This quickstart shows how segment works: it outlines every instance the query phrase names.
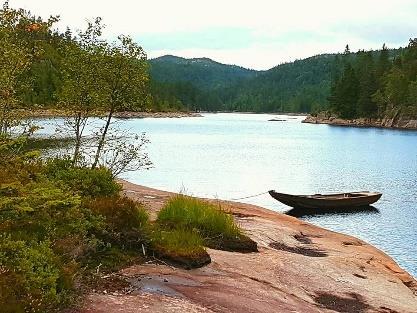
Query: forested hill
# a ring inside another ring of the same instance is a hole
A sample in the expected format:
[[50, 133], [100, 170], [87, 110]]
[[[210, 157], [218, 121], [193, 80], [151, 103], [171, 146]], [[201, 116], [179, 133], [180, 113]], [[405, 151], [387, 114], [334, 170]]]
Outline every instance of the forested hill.
[[[218, 111], [287, 112], [316, 112], [328, 109], [332, 82], [342, 74], [345, 64], [345, 54], [324, 54], [279, 65], [267, 71], [257, 71], [245, 69], [237, 66], [221, 64], [207, 58], [197, 59], [186, 59], [173, 56], [165, 56], [151, 60], [152, 93], [155, 103], [170, 107], [175, 103], [178, 108], [185, 107], [191, 110]], [[387, 50], [388, 59], [392, 60], [401, 53], [402, 49]], [[354, 53], [349, 53], [350, 60], [354, 61], [362, 52]], [[375, 58], [379, 57], [381, 50], [368, 52]]]
[[413, 119], [417, 119], [417, 38], [411, 39], [407, 47], [394, 51], [390, 51], [385, 47], [377, 54], [371, 51], [360, 51], [354, 55], [347, 50], [339, 61], [339, 66], [342, 70], [332, 80], [331, 93], [329, 97], [329, 113], [345, 119], [366, 118], [372, 118]]
[[157, 103], [163, 103], [167, 106], [172, 106], [172, 102], [177, 102], [178, 107], [183, 105], [192, 110], [202, 110], [211, 111], [215, 110], [267, 112], [277, 111], [296, 112], [309, 112], [313, 109], [322, 109], [326, 104], [330, 89], [331, 74], [334, 64], [335, 55], [328, 54], [312, 57], [307, 59], [279, 65], [267, 71], [255, 71], [232, 65], [227, 65], [219, 63], [207, 58], [193, 59], [188, 59], [172, 56], [165, 56], [150, 60], [151, 67], [150, 72], [152, 80], [152, 93]]
[[332, 73], [338, 69], [334, 69], [336, 56], [331, 54], [313, 56], [306, 59], [279, 65], [257, 76], [256, 78], [248, 80], [237, 86], [229, 99], [225, 99], [225, 107], [229, 110], [244, 111], [267, 112], [307, 112], [320, 109], [326, 106], [326, 99], [329, 93]]
[[254, 70], [250, 70], [239, 66], [222, 64], [214, 61], [208, 58], [196, 58], [188, 59], [169, 55], [149, 60], [151, 65], [150, 72], [152, 78], [159, 82], [187, 82], [191, 83], [196, 87], [202, 90], [215, 89], [230, 85], [245, 79], [251, 78], [257, 75], [258, 72]]
[[[324, 54], [311, 57], [305, 59], [279, 65], [237, 86], [233, 92], [233, 96], [225, 100], [224, 105], [228, 110], [243, 111], [268, 112], [305, 112], [309, 113], [327, 110], [330, 104], [328, 100], [331, 90], [331, 85], [341, 74], [344, 68], [345, 62], [345, 54]], [[387, 59], [392, 60], [401, 53], [401, 49], [384, 49]], [[349, 53], [349, 59], [354, 62], [363, 55], [363, 51], [355, 53]], [[382, 50], [368, 51], [369, 55], [376, 59], [380, 56]]]
[[243, 82], [257, 76], [260, 72], [233, 65], [228, 65], [219, 63], [207, 58], [199, 58], [187, 59], [170, 55], [166, 55], [158, 58], [149, 60], [150, 65], [151, 87], [151, 94], [157, 109], [162, 110], [169, 108], [196, 110], [214, 111], [221, 110], [225, 110], [225, 100], [234, 89]]

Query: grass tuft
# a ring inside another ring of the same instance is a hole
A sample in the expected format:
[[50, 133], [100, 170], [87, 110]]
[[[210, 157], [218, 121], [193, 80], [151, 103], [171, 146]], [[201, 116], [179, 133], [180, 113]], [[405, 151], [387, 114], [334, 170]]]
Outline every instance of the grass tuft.
[[240, 237], [242, 233], [239, 227], [235, 222], [232, 215], [224, 211], [220, 206], [195, 198], [183, 195], [177, 195], [168, 202], [158, 214], [157, 222], [162, 225], [172, 228], [196, 229], [205, 239], [210, 240], [218, 238], [229, 239], [234, 239]]
[[211, 262], [210, 257], [203, 246], [204, 240], [198, 233], [192, 230], [181, 228], [169, 230], [165, 230], [160, 228], [154, 230], [152, 238], [152, 246], [157, 255], [165, 259], [188, 269], [193, 268], [200, 267]]
[[184, 257], [189, 257], [198, 256], [204, 253], [203, 245], [204, 241], [201, 236], [197, 233], [186, 229], [182, 229], [164, 230], [159, 229], [154, 232], [153, 243], [154, 247], [159, 251], [163, 251], [170, 255]]

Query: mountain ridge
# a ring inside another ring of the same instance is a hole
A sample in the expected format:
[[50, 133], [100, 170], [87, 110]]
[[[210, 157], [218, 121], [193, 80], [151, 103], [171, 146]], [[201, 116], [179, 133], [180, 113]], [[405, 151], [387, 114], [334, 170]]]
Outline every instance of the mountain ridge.
[[176, 61], [181, 64], [187, 63], [191, 63], [196, 61], [199, 62], [219, 65], [238, 68], [246, 70], [253, 72], [263, 72], [267, 70], [258, 70], [249, 68], [235, 64], [233, 64], [223, 63], [215, 60], [208, 57], [203, 57], [187, 58], [174, 55], [170, 54], [166, 54], [161, 56], [149, 59], [150, 64], [151, 63], [160, 62], [169, 62]]

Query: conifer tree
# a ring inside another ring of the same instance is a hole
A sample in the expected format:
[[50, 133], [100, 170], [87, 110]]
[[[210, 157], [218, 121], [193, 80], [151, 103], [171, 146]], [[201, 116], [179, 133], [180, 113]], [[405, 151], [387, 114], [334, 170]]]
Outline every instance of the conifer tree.
[[387, 47], [384, 42], [382, 49], [379, 54], [376, 66], [376, 77], [378, 84], [379, 88], [383, 87], [383, 77], [389, 70], [391, 66], [391, 63], [389, 59], [389, 51]]
[[357, 77], [353, 68], [349, 62], [345, 66], [343, 74], [340, 80], [334, 87], [333, 109], [343, 118], [355, 118], [357, 113], [357, 108], [359, 87], [359, 83]]

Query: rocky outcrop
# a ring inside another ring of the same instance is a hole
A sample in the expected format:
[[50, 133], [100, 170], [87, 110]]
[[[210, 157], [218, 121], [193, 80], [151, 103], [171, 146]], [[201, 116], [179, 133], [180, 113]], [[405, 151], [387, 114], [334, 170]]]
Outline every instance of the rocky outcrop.
[[[128, 283], [128, 287], [118, 290], [104, 290], [94, 292], [88, 295], [78, 313], [145, 312], [275, 312], [387, 312], [415, 313], [417, 309], [417, 282], [388, 256], [372, 246], [356, 238], [326, 230], [294, 218], [252, 205], [229, 202], [221, 202], [223, 207], [228, 208], [248, 235], [258, 243], [259, 253], [237, 253], [208, 249], [212, 262], [205, 267], [188, 271], [162, 264], [156, 260], [145, 264], [132, 266], [114, 274], [120, 279]], [[154, 219], [157, 212], [172, 194], [161, 191], [123, 182], [125, 193], [130, 197], [144, 203]]]
[[302, 121], [303, 123], [320, 124], [325, 124], [343, 126], [366, 127], [394, 128], [402, 129], [406, 129], [417, 130], [417, 120], [413, 119], [404, 118], [400, 116], [395, 115], [391, 118], [377, 119], [364, 118], [352, 119], [351, 120], [338, 118], [334, 116], [330, 116], [323, 114], [319, 114], [316, 116], [308, 116], [306, 119]]

